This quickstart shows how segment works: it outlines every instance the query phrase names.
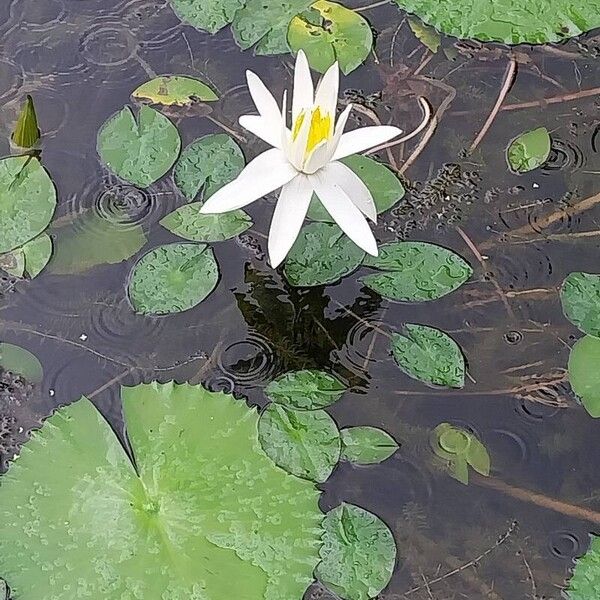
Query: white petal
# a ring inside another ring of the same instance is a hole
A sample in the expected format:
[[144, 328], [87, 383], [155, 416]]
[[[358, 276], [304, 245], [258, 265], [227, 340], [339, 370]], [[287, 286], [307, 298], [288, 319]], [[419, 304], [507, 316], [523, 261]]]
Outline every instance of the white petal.
[[368, 188], [359, 176], [351, 169], [341, 162], [332, 162], [323, 167], [323, 174], [327, 181], [337, 185], [343, 190], [357, 208], [372, 221], [376, 223], [377, 217], [377, 210], [371, 193]]
[[297, 55], [295, 66], [292, 111], [292, 123], [294, 124], [296, 120], [302, 111], [311, 109], [314, 102], [314, 88], [309, 65], [305, 53], [300, 49]]
[[325, 176], [325, 170], [322, 170], [309, 177], [320, 200], [333, 219], [352, 241], [366, 252], [375, 256], [378, 254], [377, 243], [366, 219], [346, 194], [341, 187], [329, 181]]
[[305, 162], [306, 152], [311, 126], [311, 119], [307, 117], [304, 119], [295, 139], [292, 139], [290, 144], [289, 157], [290, 162], [298, 169], [302, 169]]
[[327, 140], [323, 140], [313, 149], [304, 163], [303, 172], [310, 174], [314, 173], [326, 165], [332, 157], [331, 142]]
[[338, 146], [353, 107], [352, 104], [349, 104], [340, 115], [336, 123], [333, 137], [330, 142], [330, 152], [329, 161], [333, 158]]
[[272, 146], [278, 148], [282, 148], [282, 142], [281, 127], [273, 127], [272, 123], [263, 117], [262, 116], [248, 115], [244, 115], [239, 118], [239, 122], [241, 126]]
[[309, 207], [313, 191], [312, 185], [305, 175], [300, 174], [283, 187], [272, 218], [269, 234], [268, 245], [270, 262], [273, 268], [277, 267], [285, 258], [296, 240]]
[[290, 182], [298, 173], [287, 160], [283, 152], [274, 148], [259, 155], [247, 165], [237, 179], [220, 189], [207, 199], [200, 209], [200, 213], [219, 213], [228, 212], [243, 207]]
[[353, 154], [358, 153], [386, 142], [401, 134], [402, 130], [396, 127], [390, 126], [371, 126], [354, 130], [350, 132], [343, 134], [340, 139], [339, 144], [333, 156], [334, 160], [337, 160]]
[[246, 71], [248, 87], [253, 100], [260, 115], [266, 119], [274, 125], [280, 122], [281, 113], [278, 105], [274, 97], [257, 75], [251, 71]]
[[315, 95], [315, 105], [322, 108], [320, 112], [331, 115], [333, 119], [335, 117], [338, 99], [339, 85], [339, 68], [336, 61], [327, 71], [319, 83]]

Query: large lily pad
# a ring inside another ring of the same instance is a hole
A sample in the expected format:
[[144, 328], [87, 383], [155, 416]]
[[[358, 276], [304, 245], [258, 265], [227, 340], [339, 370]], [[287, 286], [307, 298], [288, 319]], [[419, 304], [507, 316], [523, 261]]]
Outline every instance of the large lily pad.
[[464, 387], [465, 365], [463, 354], [456, 342], [445, 333], [437, 329], [419, 324], [405, 324], [405, 334], [394, 334], [392, 340], [392, 349], [394, 357], [399, 367], [410, 376], [426, 383], [452, 388], [460, 388]]
[[[374, 159], [361, 155], [352, 155], [340, 161], [353, 170], [363, 181], [371, 193], [379, 215], [390, 209], [403, 198], [405, 191], [397, 176], [387, 167]], [[308, 213], [308, 218], [317, 221], [334, 222], [315, 194], [312, 200]]]
[[52, 180], [37, 158], [29, 156], [17, 156], [0, 159], [0, 254], [8, 252], [22, 245], [36, 237], [47, 227], [51, 220], [56, 206], [56, 192]]
[[237, 143], [228, 134], [215, 134], [202, 137], [194, 141], [184, 149], [175, 167], [173, 175], [175, 183], [189, 201], [194, 200], [204, 185], [204, 199], [209, 197], [225, 184], [236, 178], [245, 166], [245, 160], [242, 151]]
[[265, 452], [276, 464], [291, 474], [318, 482], [323, 482], [329, 477], [340, 457], [340, 433], [333, 419], [324, 410], [306, 411], [298, 411], [289, 409], [276, 403], [271, 403], [261, 414], [259, 422], [259, 438]]
[[314, 286], [331, 284], [355, 270], [361, 263], [366, 254], [348, 238], [337, 225], [319, 222], [314, 222], [303, 227], [286, 260], [284, 267], [284, 273], [288, 281], [294, 286]]
[[529, 0], [525, 2], [518, 0], [510, 0], [478, 2], [471, 0], [395, 0], [400, 7], [419, 16], [424, 22], [435, 27], [444, 33], [463, 39], [477, 39], [483, 41], [496, 41], [511, 44], [529, 43], [536, 44], [560, 41], [580, 34], [600, 26], [600, 0]]
[[379, 594], [389, 582], [394, 568], [396, 556], [396, 547], [392, 533], [383, 521], [371, 513], [355, 505], [343, 503], [326, 514], [323, 524], [324, 530], [323, 545], [320, 552], [322, 560], [317, 567], [316, 574], [319, 581], [345, 600], [370, 600]]
[[141, 187], [146, 187], [164, 176], [174, 164], [179, 154], [181, 145], [179, 134], [176, 128], [167, 117], [148, 106], [141, 106], [137, 120], [129, 107], [125, 107], [105, 122], [99, 132], [97, 148], [102, 161], [117, 175], [126, 181]]
[[205, 83], [197, 79], [185, 76], [177, 75], [167, 75], [154, 78], [138, 87], [132, 94], [133, 98], [150, 101], [151, 103], [169, 106], [186, 106], [198, 101], [208, 102], [217, 100], [218, 98], [214, 91]]
[[564, 313], [568, 320], [583, 332], [596, 337], [600, 337], [600, 275], [580, 272], [569, 273], [565, 279], [560, 290], [560, 296]]
[[587, 335], [575, 343], [571, 350], [568, 363], [569, 382], [574, 392], [581, 398], [583, 405], [590, 415], [595, 418], [600, 418], [600, 339]]
[[214, 33], [224, 27], [232, 21], [236, 11], [244, 6], [246, 0], [170, 0], [173, 9], [180, 19], [198, 29]]
[[174, 243], [157, 247], [144, 255], [134, 267], [129, 284], [129, 297], [136, 312], [147, 314], [162, 315], [185, 311], [195, 306], [205, 299], [214, 289], [218, 283], [219, 271], [212, 249], [204, 244]]
[[0, 491], [0, 571], [11, 587], [14, 597], [71, 600], [75, 598], [169, 599], [254, 600], [300, 599], [311, 581], [318, 554], [322, 515], [318, 507], [319, 492], [312, 483], [293, 477], [276, 467], [261, 449], [257, 436], [257, 413], [230, 395], [210, 392], [198, 386], [151, 383], [122, 390], [124, 414], [133, 462], [108, 424], [86, 398], [56, 412], [30, 440], [2, 480]]
[[600, 536], [592, 535], [590, 545], [585, 555], [577, 560], [566, 592], [568, 600], [590, 600], [593, 598], [600, 598]]
[[472, 269], [468, 263], [458, 255], [450, 250], [430, 243], [405, 241], [389, 243], [380, 247], [378, 257], [366, 256], [364, 264], [383, 271], [362, 278], [363, 283], [384, 297], [395, 300], [409, 302], [427, 301], [440, 298], [460, 287], [472, 274]]
[[360, 14], [341, 5], [327, 0], [318, 0], [305, 12], [293, 18], [288, 28], [288, 42], [293, 52], [304, 51], [312, 68], [323, 73], [337, 60], [342, 71], [347, 74], [354, 70], [364, 62], [371, 51], [373, 40], [373, 35], [369, 24]]
[[512, 141], [507, 150], [507, 161], [511, 169], [518, 173], [523, 173], [531, 171], [543, 165], [548, 159], [551, 149], [551, 139], [548, 131], [544, 126], [539, 128], [529, 131], [520, 135]]
[[398, 447], [396, 441], [386, 432], [378, 428], [366, 426], [359, 426], [342, 429], [341, 433], [342, 437], [342, 458], [357, 464], [373, 464], [382, 462], [394, 454]]

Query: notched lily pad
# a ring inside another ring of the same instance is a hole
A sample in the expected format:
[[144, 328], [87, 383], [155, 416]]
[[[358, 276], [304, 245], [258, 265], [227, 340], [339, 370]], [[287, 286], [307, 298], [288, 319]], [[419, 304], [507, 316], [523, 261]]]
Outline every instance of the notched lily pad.
[[204, 244], [182, 243], [174, 243], [157, 247], [144, 255], [134, 267], [129, 282], [129, 297], [136, 312], [144, 314], [163, 315], [185, 311], [202, 302], [216, 287], [219, 277], [219, 270], [212, 249]]
[[507, 161], [511, 169], [518, 173], [523, 173], [531, 171], [543, 165], [547, 160], [549, 156], [551, 148], [551, 140], [548, 131], [545, 127], [541, 127], [520, 135], [512, 141], [507, 150]]
[[206, 84], [198, 79], [186, 76], [176, 75], [165, 75], [153, 79], [138, 87], [132, 94], [133, 98], [149, 101], [154, 104], [158, 104], [168, 106], [187, 106], [199, 101], [202, 102], [210, 102], [218, 100], [218, 97], [212, 89]]
[[391, 531], [381, 519], [369, 512], [355, 505], [343, 503], [326, 514], [323, 524], [324, 529], [323, 544], [320, 551], [322, 561], [318, 564], [315, 574], [318, 580], [336, 594], [345, 600], [369, 600], [377, 596], [388, 584], [394, 569], [396, 557], [396, 545]]
[[587, 335], [575, 343], [571, 350], [568, 363], [569, 382], [573, 390], [581, 399], [583, 405], [589, 414], [595, 418], [600, 418], [600, 339]]
[[583, 332], [596, 337], [600, 337], [600, 275], [580, 272], [569, 273], [561, 287], [560, 296], [564, 313], [567, 319]]
[[566, 592], [568, 600], [587, 600], [600, 597], [600, 536], [591, 535], [591, 542], [586, 554], [576, 560], [575, 567]]
[[140, 187], [147, 187], [165, 175], [174, 164], [179, 154], [181, 145], [179, 134], [176, 128], [167, 117], [148, 106], [142, 106], [139, 111], [137, 120], [130, 108], [126, 107], [106, 121], [99, 131], [97, 149], [101, 159], [113, 172], [124, 180]]
[[324, 410], [298, 411], [289, 409], [276, 403], [270, 403], [261, 415], [258, 428], [261, 445], [266, 454], [279, 466], [291, 474], [318, 482], [325, 482], [340, 459], [340, 436], [338, 428], [332, 418]]
[[437, 329], [419, 324], [406, 324], [404, 328], [405, 334], [395, 333], [392, 338], [392, 350], [395, 361], [402, 370], [412, 378], [431, 384], [452, 388], [460, 388], [464, 387], [465, 369], [465, 364], [463, 355], [457, 343], [445, 333]]
[[365, 465], [379, 463], [392, 456], [398, 448], [397, 442], [387, 433], [381, 429], [367, 426], [358, 426], [343, 429], [341, 430], [342, 442], [342, 457], [352, 463]]
[[371, 51], [373, 40], [372, 32], [369, 24], [360, 14], [337, 3], [324, 0], [319, 0], [313, 4], [309, 10], [294, 17], [290, 23], [288, 31], [288, 42], [293, 52], [305, 51], [310, 66], [323, 74], [337, 60], [344, 74], [348, 74], [362, 64], [366, 59]]

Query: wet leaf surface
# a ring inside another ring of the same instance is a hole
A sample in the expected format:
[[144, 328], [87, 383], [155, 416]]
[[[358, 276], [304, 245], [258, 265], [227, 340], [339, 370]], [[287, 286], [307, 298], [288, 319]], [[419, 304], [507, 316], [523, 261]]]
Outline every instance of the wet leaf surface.
[[17, 597], [46, 598], [51, 597], [130, 598], [133, 590], [139, 598], [210, 598], [216, 600], [282, 598], [300, 598], [312, 580], [312, 573], [317, 561], [322, 516], [318, 507], [319, 491], [309, 482], [290, 476], [276, 467], [261, 449], [257, 439], [257, 413], [228, 394], [209, 392], [199, 386], [154, 383], [123, 389], [124, 415], [136, 469], [107, 422], [86, 398], [58, 411], [33, 435], [18, 460], [13, 462], [0, 487], [0, 569]]
[[318, 565], [316, 571], [317, 579], [336, 594], [345, 600], [368, 600], [378, 595], [387, 585], [394, 569], [396, 557], [396, 547], [392, 533], [383, 521], [371, 513], [355, 505], [343, 503], [326, 514], [323, 524], [324, 530], [323, 545], [320, 552], [322, 560]]
[[292, 51], [297, 52], [302, 49], [305, 53], [312, 68], [323, 73], [337, 60], [343, 73], [348, 74], [362, 64], [366, 59], [371, 51], [373, 40], [372, 32], [369, 24], [360, 14], [337, 3], [324, 0], [319, 0], [313, 4], [309, 10], [293, 18], [288, 28], [288, 42]]
[[246, 1], [242, 0], [169, 0], [173, 9], [180, 19], [198, 29], [211, 33], [215, 33], [227, 25], [231, 23], [237, 10], [243, 7]]
[[577, 559], [573, 573], [566, 591], [567, 600], [587, 600], [600, 597], [600, 537], [596, 535], [592, 535], [590, 545], [585, 555]]
[[216, 101], [218, 98], [214, 91], [205, 83], [197, 79], [185, 76], [177, 75], [167, 75], [155, 78], [143, 84], [132, 93], [132, 96], [137, 99], [147, 100], [154, 104], [158, 104], [168, 106], [184, 106], [192, 104], [197, 101]]
[[48, 234], [44, 233], [36, 238], [26, 243], [22, 248], [25, 260], [25, 274], [32, 279], [39, 275], [49, 261], [52, 255], [53, 247], [52, 240]]
[[392, 351], [397, 364], [406, 373], [410, 376], [426, 383], [452, 388], [460, 388], [464, 387], [465, 367], [464, 357], [459, 347], [453, 339], [443, 332], [434, 328], [417, 324], [405, 324], [405, 334], [394, 333], [392, 341]]
[[326, 407], [339, 400], [345, 390], [345, 386], [335, 377], [323, 371], [313, 370], [302, 370], [287, 373], [270, 382], [265, 389], [266, 395], [274, 402], [301, 410], [312, 410]]
[[212, 249], [204, 244], [174, 243], [157, 247], [143, 256], [133, 268], [129, 284], [129, 297], [136, 312], [144, 314], [164, 315], [188, 310], [203, 301], [216, 287], [219, 277], [219, 270]]
[[164, 176], [174, 164], [179, 154], [181, 145], [179, 134], [176, 128], [167, 117], [148, 106], [141, 106], [137, 119], [129, 107], [125, 107], [105, 122], [99, 132], [97, 148], [101, 159], [107, 167], [124, 180], [143, 188], [148, 186]]
[[565, 279], [560, 290], [560, 294], [563, 310], [566, 318], [583, 332], [596, 337], [600, 337], [600, 275], [577, 272], [569, 274]]
[[342, 442], [342, 458], [347, 460], [356, 464], [374, 464], [382, 462], [394, 454], [398, 447], [396, 441], [387, 433], [381, 429], [367, 426], [358, 426], [347, 428], [341, 430]]
[[438, 299], [455, 290], [468, 280], [472, 274], [472, 268], [459, 255], [443, 247], [424, 242], [393, 242], [380, 246], [378, 257], [366, 256], [363, 264], [383, 271], [362, 278], [362, 282], [376, 292], [389, 299], [408, 302], [428, 301]]
[[592, 417], [596, 418], [600, 417], [600, 368], [600, 339], [587, 335], [575, 343], [571, 350], [568, 364], [569, 382], [574, 392], [580, 397], [584, 407]]
[[0, 368], [22, 376], [31, 383], [40, 383], [43, 378], [43, 368], [38, 358], [29, 351], [19, 346], [10, 343], [0, 342]]
[[258, 427], [260, 443], [267, 455], [279, 466], [290, 474], [317, 482], [325, 482], [340, 459], [340, 433], [333, 419], [324, 410], [299, 411], [286, 408], [276, 403], [271, 403], [261, 414]]
[[507, 150], [507, 161], [512, 170], [521, 173], [529, 172], [543, 165], [547, 160], [550, 154], [551, 146], [551, 141], [547, 128], [541, 127], [534, 130], [522, 134], [513, 140]]

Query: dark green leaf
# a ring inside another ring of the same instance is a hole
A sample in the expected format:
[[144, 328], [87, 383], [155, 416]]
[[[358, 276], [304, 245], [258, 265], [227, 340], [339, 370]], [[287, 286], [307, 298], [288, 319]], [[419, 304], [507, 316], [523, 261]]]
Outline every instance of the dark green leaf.
[[439, 49], [441, 41], [439, 32], [433, 28], [426, 25], [419, 19], [409, 17], [408, 22], [411, 29], [419, 41], [433, 53], [436, 53]]
[[325, 372], [316, 370], [300, 370], [286, 373], [269, 383], [265, 389], [265, 393], [272, 401], [301, 410], [312, 410], [326, 407], [337, 401], [345, 390], [344, 385], [335, 377]]
[[218, 98], [214, 91], [208, 85], [197, 79], [179, 75], [170, 75], [157, 77], [145, 83], [136, 89], [131, 95], [137, 99], [147, 100], [154, 104], [159, 104], [169, 106], [185, 106], [190, 105], [197, 101], [207, 102], [217, 100]]
[[549, 134], [546, 128], [541, 127], [534, 130], [522, 134], [513, 140], [507, 150], [507, 161], [512, 170], [521, 173], [529, 172], [539, 167], [545, 163], [550, 153], [551, 147], [551, 142]]
[[342, 458], [357, 464], [373, 464], [382, 462], [394, 454], [398, 447], [398, 445], [392, 437], [384, 431], [377, 428], [366, 426], [360, 426], [343, 429], [341, 430], [342, 442]]
[[560, 290], [560, 296], [564, 313], [567, 319], [583, 332], [596, 337], [600, 337], [600, 275], [577, 272], [569, 274], [565, 279]]
[[587, 335], [575, 343], [571, 350], [568, 365], [569, 381], [574, 392], [581, 398], [583, 405], [589, 414], [595, 418], [600, 418], [600, 339]]

